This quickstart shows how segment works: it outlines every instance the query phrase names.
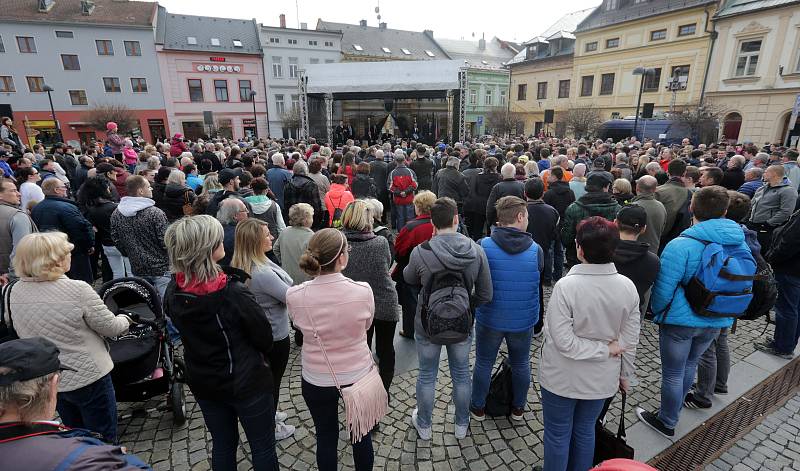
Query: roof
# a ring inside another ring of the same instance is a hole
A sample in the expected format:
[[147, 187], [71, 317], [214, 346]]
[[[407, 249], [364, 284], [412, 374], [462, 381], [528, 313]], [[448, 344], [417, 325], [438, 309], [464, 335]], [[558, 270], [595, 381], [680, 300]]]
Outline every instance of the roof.
[[761, 10], [786, 6], [799, 3], [799, 0], [730, 0], [716, 13], [715, 18], [727, 17]]
[[[435, 60], [450, 59], [447, 53], [434, 41], [432, 31], [418, 32], [323, 21], [319, 18], [316, 30], [342, 31], [342, 53], [353, 56], [380, 57], [390, 60]], [[434, 56], [428, 55], [426, 51], [430, 52]]]
[[[258, 26], [254, 20], [247, 20], [175, 14], [167, 12], [164, 7], [159, 7], [156, 40], [156, 44], [162, 44], [165, 50], [173, 50], [203, 52], [219, 53], [262, 54]], [[194, 44], [190, 44], [190, 38], [194, 38]]]
[[603, 3], [582, 21], [573, 32], [581, 32], [654, 16], [711, 4], [716, 4], [719, 0], [652, 0], [645, 2], [628, 4], [624, 7], [607, 10], [605, 6], [609, 0], [603, 0]]
[[51, 9], [46, 12], [38, 12], [39, 0], [2, 0], [2, 6], [3, 10], [2, 21], [11, 21], [59, 23], [72, 23], [140, 27], [152, 27], [157, 5], [156, 2], [132, 1], [94, 0], [96, 6], [90, 15], [82, 15], [81, 0], [55, 0]]
[[[592, 13], [599, 7], [594, 7], [569, 13], [560, 18], [546, 30], [539, 35], [522, 44], [526, 46], [538, 43], [543, 44], [548, 44], [550, 40], [561, 39], [575, 39], [573, 32], [577, 29], [578, 25], [588, 17]], [[506, 63], [508, 65], [519, 63], [526, 60], [526, 49], [523, 47], [513, 58]], [[572, 54], [571, 50], [563, 54]]]
[[449, 60], [429, 61], [420, 61], [349, 62], [322, 64], [310, 64], [304, 66], [304, 74], [308, 78], [307, 93], [363, 93], [378, 92], [431, 91], [459, 89], [458, 76], [460, 68], [464, 65], [462, 60]]
[[467, 40], [437, 39], [436, 41], [447, 53], [452, 59], [463, 59], [469, 61], [470, 65], [481, 66], [492, 66], [499, 67], [514, 56], [515, 51], [503, 45], [502, 41], [495, 37], [490, 40], [486, 40], [484, 49], [480, 49], [480, 40]]

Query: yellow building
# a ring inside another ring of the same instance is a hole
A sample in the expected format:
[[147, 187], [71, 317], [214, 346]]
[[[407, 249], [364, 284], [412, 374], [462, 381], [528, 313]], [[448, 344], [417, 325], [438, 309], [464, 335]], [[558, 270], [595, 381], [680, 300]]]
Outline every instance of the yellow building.
[[[643, 87], [642, 104], [652, 104], [656, 113], [669, 110], [673, 100], [677, 108], [699, 104], [709, 58], [711, 19], [716, 11], [716, 0], [603, 0], [602, 4], [579, 24], [575, 32], [576, 39], [572, 73], [571, 102], [580, 107], [596, 107], [602, 120], [635, 115], [640, 87]], [[636, 67], [655, 68], [655, 73], [644, 78], [644, 85], [640, 84], [643, 76], [632, 74]], [[667, 86], [673, 79], [678, 92], [673, 93]]]
[[741, 142], [748, 141], [761, 145], [768, 142], [796, 146], [800, 135], [800, 118], [790, 130], [789, 125], [792, 110], [800, 93], [800, 9], [798, 0], [777, 0], [759, 1], [728, 0], [714, 18], [714, 27], [718, 34], [714, 48], [705, 97], [725, 111], [720, 133], [728, 139]]

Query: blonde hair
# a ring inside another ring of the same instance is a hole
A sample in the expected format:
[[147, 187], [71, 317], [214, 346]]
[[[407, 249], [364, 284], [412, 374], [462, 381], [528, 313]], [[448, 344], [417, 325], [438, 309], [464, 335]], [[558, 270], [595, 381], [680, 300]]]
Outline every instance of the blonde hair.
[[[262, 249], [264, 238], [269, 236], [268, 224], [266, 222], [256, 218], [248, 218], [238, 223], [235, 232], [235, 247], [231, 265], [236, 268], [240, 269], [251, 275], [253, 268], [268, 264], [268, 259]], [[262, 228], [267, 228], [266, 234]]]
[[612, 192], [617, 192], [621, 194], [632, 193], [632, 186], [629, 180], [623, 178], [619, 178], [614, 181], [612, 188]]
[[185, 185], [186, 177], [183, 171], [175, 169], [171, 171], [167, 180], [167, 184], [176, 184], [181, 186]]
[[38, 281], [52, 281], [65, 274], [69, 267], [64, 267], [64, 262], [75, 246], [69, 242], [67, 235], [62, 232], [45, 232], [43, 233], [32, 233], [23, 237], [18, 244], [13, 262], [14, 269], [17, 275], [23, 277], [30, 277]]
[[218, 172], [211, 172], [206, 174], [203, 180], [202, 189], [202, 194], [207, 194], [214, 191], [222, 190], [223, 186], [219, 183], [218, 176]]
[[222, 270], [212, 258], [213, 253], [219, 245], [223, 243], [224, 233], [221, 223], [209, 215], [200, 215], [181, 218], [167, 227], [164, 239], [169, 258], [171, 271], [175, 273], [184, 273], [187, 285], [194, 280], [201, 283], [209, 281], [217, 277]]
[[296, 203], [290, 207], [288, 215], [289, 219], [289, 225], [297, 227], [311, 226], [313, 222], [314, 210], [312, 206], [306, 203]]
[[414, 196], [413, 203], [415, 208], [415, 212], [417, 215], [430, 214], [431, 209], [434, 204], [436, 200], [436, 195], [430, 191], [426, 190], [418, 193]]
[[342, 215], [342, 224], [343, 228], [360, 232], [371, 232], [373, 227], [373, 222], [371, 206], [367, 201], [361, 200], [356, 200], [347, 205]]
[[330, 228], [326, 228], [318, 231], [310, 239], [305, 253], [301, 255], [299, 262], [299, 267], [310, 276], [317, 276], [321, 274], [326, 274], [334, 272], [336, 267], [336, 261], [347, 249], [347, 243], [346, 238], [343, 233], [336, 229]]

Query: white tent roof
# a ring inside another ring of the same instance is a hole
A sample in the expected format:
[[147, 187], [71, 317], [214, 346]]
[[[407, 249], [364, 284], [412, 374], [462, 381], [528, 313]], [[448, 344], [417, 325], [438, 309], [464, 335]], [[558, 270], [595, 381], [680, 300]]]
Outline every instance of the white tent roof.
[[437, 60], [429, 61], [352, 62], [344, 63], [310, 64], [305, 66], [305, 74], [308, 78], [307, 93], [346, 93], [369, 92], [446, 90], [459, 88], [458, 77], [459, 68], [466, 66], [463, 60]]

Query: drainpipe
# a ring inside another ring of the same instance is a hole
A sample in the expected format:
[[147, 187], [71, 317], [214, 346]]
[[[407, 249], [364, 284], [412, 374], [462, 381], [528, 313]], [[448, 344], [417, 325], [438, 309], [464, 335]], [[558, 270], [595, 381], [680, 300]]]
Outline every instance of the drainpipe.
[[705, 8], [706, 18], [706, 24], [704, 28], [704, 31], [710, 34], [711, 43], [709, 49], [703, 80], [701, 88], [701, 93], [699, 101], [699, 106], [702, 106], [704, 103], [705, 94], [711, 61], [714, 48], [716, 41], [718, 37], [718, 32], [714, 29], [708, 32], [708, 27], [710, 19], [710, 15], [708, 11], [708, 7]]

